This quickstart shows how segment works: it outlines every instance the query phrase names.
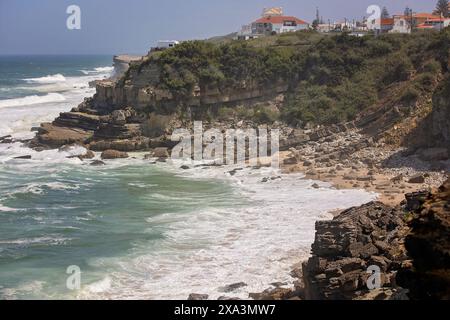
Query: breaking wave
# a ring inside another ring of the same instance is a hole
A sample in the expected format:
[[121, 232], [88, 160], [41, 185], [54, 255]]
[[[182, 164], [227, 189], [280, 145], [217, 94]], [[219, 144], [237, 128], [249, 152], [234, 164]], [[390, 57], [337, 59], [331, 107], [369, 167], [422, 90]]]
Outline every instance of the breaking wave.
[[31, 78], [25, 79], [23, 80], [29, 83], [52, 83], [65, 82], [66, 80], [66, 78], [61, 74], [57, 74], [53, 75], [48, 75], [44, 77], [35, 78]]
[[28, 96], [21, 98], [2, 100], [0, 100], [0, 108], [13, 107], [18, 107], [28, 105], [40, 104], [44, 103], [61, 102], [66, 100], [66, 99], [63, 95], [56, 93], [49, 93], [49, 94], [42, 96], [36, 95]]

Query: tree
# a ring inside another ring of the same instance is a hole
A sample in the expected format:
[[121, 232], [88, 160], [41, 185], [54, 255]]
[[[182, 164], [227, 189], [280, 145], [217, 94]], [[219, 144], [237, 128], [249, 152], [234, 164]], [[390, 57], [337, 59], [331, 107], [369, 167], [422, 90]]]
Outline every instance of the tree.
[[447, 0], [438, 0], [436, 7], [435, 14], [440, 15], [441, 15], [444, 17], [449, 17], [449, 1]]
[[408, 7], [406, 7], [404, 11], [405, 18], [406, 17], [410, 17], [411, 13], [412, 13], [412, 9], [411, 9]]
[[317, 30], [318, 26], [321, 22], [320, 21], [320, 16], [318, 7], [316, 7], [316, 19], [312, 22], [312, 26], [314, 30]]
[[317, 31], [318, 27], [320, 21], [316, 19], [312, 22], [312, 27], [315, 31], [316, 29]]
[[385, 7], [383, 7], [381, 15], [382, 20], [383, 19], [390, 18], [390, 15], [387, 8]]

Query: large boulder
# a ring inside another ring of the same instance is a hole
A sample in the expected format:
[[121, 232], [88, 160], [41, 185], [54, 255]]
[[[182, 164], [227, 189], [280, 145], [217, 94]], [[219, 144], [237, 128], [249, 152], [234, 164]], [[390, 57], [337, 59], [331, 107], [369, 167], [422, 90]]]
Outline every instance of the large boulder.
[[77, 144], [85, 144], [93, 135], [93, 131], [81, 129], [82, 128], [62, 127], [58, 126], [48, 123], [43, 123], [39, 129], [37, 137], [37, 142], [44, 145], [48, 146], [52, 148], [58, 148], [64, 145]]
[[169, 149], [165, 147], [158, 147], [160, 148], [155, 148], [153, 151], [153, 156], [157, 158], [168, 158], [170, 156], [169, 153]]
[[126, 152], [122, 152], [117, 150], [113, 150], [109, 149], [111, 150], [106, 150], [101, 154], [101, 158], [105, 160], [110, 159], [119, 159], [128, 158], [129, 156]]

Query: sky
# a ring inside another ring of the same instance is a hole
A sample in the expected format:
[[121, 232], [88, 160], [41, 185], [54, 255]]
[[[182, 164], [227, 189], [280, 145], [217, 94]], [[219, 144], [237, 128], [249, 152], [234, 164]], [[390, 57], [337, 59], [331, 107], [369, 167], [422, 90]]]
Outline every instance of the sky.
[[[137, 54], [145, 53], [160, 40], [178, 40], [203, 39], [238, 31], [242, 25], [249, 23], [259, 17], [265, 7], [282, 6], [286, 15], [293, 15], [310, 22], [314, 19], [317, 7], [324, 20], [360, 19], [367, 15], [366, 10], [369, 5], [386, 6], [391, 14], [400, 13], [408, 6], [416, 12], [431, 12], [435, 7], [435, 0], [286, 0], [279, 1], [271, 0], [0, 0], [0, 54], [118, 54], [122, 53]], [[66, 12], [68, 5], [78, 5], [81, 10], [81, 30], [69, 30], [65, 24], [69, 16]]]

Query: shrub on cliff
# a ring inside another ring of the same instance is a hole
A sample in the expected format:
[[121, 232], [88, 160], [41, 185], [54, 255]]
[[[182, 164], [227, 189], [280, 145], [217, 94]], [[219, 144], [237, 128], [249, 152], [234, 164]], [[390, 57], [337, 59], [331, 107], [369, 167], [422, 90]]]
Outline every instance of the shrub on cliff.
[[201, 88], [211, 87], [228, 88], [241, 88], [250, 83], [266, 85], [274, 81], [291, 79], [296, 63], [292, 60], [295, 50], [291, 48], [258, 48], [242, 42], [233, 42], [221, 45], [216, 45], [212, 43], [201, 41], [189, 41], [181, 44], [172, 49], [164, 51], [156, 60], [162, 70], [161, 79], [162, 86], [181, 98], [188, 96], [197, 84]]
[[146, 63], [155, 63], [161, 71], [160, 84], [161, 88], [169, 90], [181, 103], [198, 90], [202, 93], [209, 89], [219, 92], [230, 92], [237, 90], [269, 89], [281, 83], [289, 85], [284, 105], [281, 109], [281, 118], [290, 123], [301, 124], [311, 122], [315, 124], [327, 124], [354, 119], [359, 112], [372, 106], [389, 92], [399, 95], [389, 100], [409, 104], [427, 90], [433, 90], [439, 75], [448, 66], [450, 31], [446, 30], [441, 33], [387, 34], [379, 36], [354, 37], [345, 33], [340, 35], [322, 35], [315, 32], [300, 32], [246, 41], [228, 41], [224, 43], [214, 43], [206, 41], [188, 41], [151, 57]]

